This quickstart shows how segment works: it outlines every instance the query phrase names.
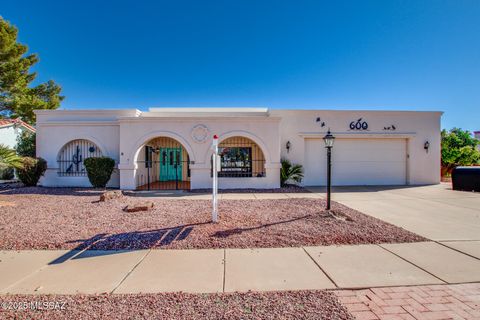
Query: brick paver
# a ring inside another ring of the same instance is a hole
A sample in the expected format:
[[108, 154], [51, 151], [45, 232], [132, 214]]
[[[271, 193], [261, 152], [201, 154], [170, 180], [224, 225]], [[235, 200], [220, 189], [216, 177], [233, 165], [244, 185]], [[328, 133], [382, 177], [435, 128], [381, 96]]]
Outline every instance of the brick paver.
[[342, 304], [358, 319], [381, 320], [393, 319], [402, 320], [430, 320], [453, 319], [480, 319], [480, 283], [470, 283], [469, 284], [441, 285], [377, 288], [358, 290], [339, 290], [335, 292]]

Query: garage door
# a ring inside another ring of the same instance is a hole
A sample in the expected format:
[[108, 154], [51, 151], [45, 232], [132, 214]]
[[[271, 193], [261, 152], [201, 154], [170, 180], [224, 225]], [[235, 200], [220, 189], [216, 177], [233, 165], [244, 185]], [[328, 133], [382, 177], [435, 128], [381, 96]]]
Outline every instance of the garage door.
[[[332, 185], [401, 185], [406, 184], [406, 139], [341, 139], [337, 138], [334, 145], [332, 153]], [[304, 184], [309, 186], [326, 184], [326, 151], [322, 139], [305, 139], [305, 173]]]

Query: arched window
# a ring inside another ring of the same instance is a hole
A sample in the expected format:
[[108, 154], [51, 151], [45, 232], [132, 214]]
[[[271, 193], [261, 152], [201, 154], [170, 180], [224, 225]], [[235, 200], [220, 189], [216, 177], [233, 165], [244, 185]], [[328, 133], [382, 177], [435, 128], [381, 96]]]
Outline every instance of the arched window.
[[57, 159], [59, 167], [58, 172], [59, 176], [86, 176], [87, 174], [86, 170], [84, 166], [84, 159], [92, 157], [101, 157], [102, 153], [100, 149], [97, 145], [92, 142], [88, 140], [82, 139], [78, 139], [69, 142], [63, 146], [58, 155], [58, 159]]
[[219, 177], [266, 177], [265, 168], [265, 157], [260, 147], [253, 141], [251, 139], [239, 136], [235, 136], [224, 140], [219, 143], [219, 153], [221, 164], [221, 170], [218, 174]]

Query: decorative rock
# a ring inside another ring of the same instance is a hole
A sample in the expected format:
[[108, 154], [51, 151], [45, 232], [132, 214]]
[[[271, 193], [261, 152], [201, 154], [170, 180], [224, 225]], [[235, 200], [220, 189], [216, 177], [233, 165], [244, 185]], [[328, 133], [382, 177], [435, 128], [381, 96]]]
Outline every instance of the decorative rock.
[[123, 194], [121, 190], [111, 190], [105, 192], [101, 195], [99, 201], [103, 202], [109, 200], [119, 198], [123, 196]]
[[126, 212], [130, 212], [147, 211], [153, 208], [154, 207], [154, 203], [150, 201], [146, 201], [146, 202], [137, 203], [133, 205], [129, 205], [124, 208], [123, 210]]

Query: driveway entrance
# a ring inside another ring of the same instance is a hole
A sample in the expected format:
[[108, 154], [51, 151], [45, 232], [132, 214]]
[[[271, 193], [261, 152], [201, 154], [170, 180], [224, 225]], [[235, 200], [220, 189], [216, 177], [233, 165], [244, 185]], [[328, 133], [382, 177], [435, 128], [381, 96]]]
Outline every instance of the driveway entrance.
[[[480, 193], [453, 191], [450, 184], [443, 183], [438, 185], [422, 186], [395, 186], [387, 187], [383, 186], [353, 187], [333, 187], [332, 199], [350, 207], [418, 234], [432, 240], [438, 241], [459, 240], [480, 240]], [[312, 192], [323, 192], [324, 187], [311, 187]]]

